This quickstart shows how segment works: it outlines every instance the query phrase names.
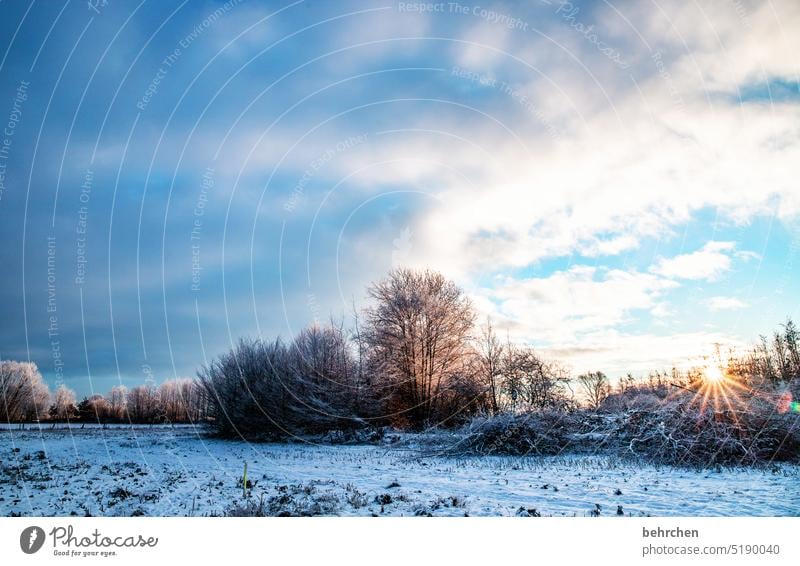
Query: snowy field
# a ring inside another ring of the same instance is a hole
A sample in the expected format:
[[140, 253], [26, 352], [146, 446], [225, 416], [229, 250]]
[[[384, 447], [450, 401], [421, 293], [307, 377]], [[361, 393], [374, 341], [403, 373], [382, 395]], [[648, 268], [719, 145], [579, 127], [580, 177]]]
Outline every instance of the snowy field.
[[[298, 444], [260, 444], [214, 439], [190, 427], [127, 427], [86, 429], [0, 430], [0, 515], [44, 516], [93, 515], [118, 516], [141, 515], [161, 516], [224, 515], [236, 506], [256, 508], [266, 515], [318, 515], [581, 516], [594, 515], [800, 516], [800, 467], [774, 466], [768, 470], [695, 471], [638, 466], [602, 457], [568, 456], [546, 457], [419, 458], [417, 451], [393, 445], [325, 446]], [[243, 500], [241, 480], [245, 461], [251, 485], [248, 498]]]

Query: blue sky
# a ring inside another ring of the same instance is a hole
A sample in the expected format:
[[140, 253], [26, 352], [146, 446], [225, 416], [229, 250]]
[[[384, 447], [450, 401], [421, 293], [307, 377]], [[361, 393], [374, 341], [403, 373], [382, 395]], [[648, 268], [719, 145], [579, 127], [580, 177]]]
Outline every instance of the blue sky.
[[466, 3], [340, 2], [18, 2], [0, 1], [0, 109], [8, 157], [0, 159], [0, 266], [0, 358], [35, 361], [52, 384], [62, 381], [82, 393], [140, 381], [190, 375], [241, 335], [290, 335], [306, 324], [344, 315], [366, 305], [365, 286], [395, 266], [432, 267], [455, 279], [471, 295], [482, 319], [489, 317], [514, 340], [533, 344], [575, 370], [604, 369], [612, 375], [700, 362], [719, 344], [742, 345], [797, 313], [800, 242], [798, 39], [798, 3], [660, 2], [658, 11], [638, 3], [524, 2]]

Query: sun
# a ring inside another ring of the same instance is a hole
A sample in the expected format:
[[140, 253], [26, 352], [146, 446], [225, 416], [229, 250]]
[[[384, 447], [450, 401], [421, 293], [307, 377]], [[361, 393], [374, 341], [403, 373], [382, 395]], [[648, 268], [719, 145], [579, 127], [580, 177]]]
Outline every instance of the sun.
[[743, 399], [739, 395], [750, 391], [747, 387], [735, 373], [729, 371], [727, 366], [712, 362], [701, 368], [700, 379], [691, 390], [695, 393], [689, 404], [699, 404], [700, 411], [703, 415], [707, 409], [711, 409], [714, 413], [727, 412], [736, 420], [736, 413], [743, 405]]
[[704, 373], [703, 378], [706, 383], [713, 385], [718, 384], [724, 381], [725, 377], [723, 373], [719, 367], [715, 365], [711, 365], [706, 367]]

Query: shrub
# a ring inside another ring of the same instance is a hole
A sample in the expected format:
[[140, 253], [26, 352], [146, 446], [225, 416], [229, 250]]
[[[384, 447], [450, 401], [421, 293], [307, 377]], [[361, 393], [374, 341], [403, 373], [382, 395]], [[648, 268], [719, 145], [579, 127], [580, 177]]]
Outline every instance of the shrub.
[[660, 463], [696, 466], [729, 465], [747, 465], [767, 462], [797, 460], [800, 455], [800, 417], [796, 414], [779, 414], [770, 394], [749, 395], [723, 402], [724, 408], [704, 407], [702, 400], [687, 391], [662, 403], [654, 410], [637, 409], [626, 412], [618, 443], [631, 454]]
[[475, 454], [542, 455], [557, 454], [567, 449], [574, 452], [605, 453], [655, 464], [667, 464], [701, 468], [719, 465], [753, 465], [774, 462], [800, 460], [800, 413], [780, 409], [781, 393], [765, 390], [732, 396], [718, 406], [703, 405], [702, 397], [686, 391], [661, 399], [656, 393], [644, 389], [639, 393], [629, 391], [604, 404], [602, 413], [587, 408], [572, 412], [548, 411], [475, 419], [464, 430], [462, 439], [451, 448], [451, 452]]
[[222, 435], [234, 435], [280, 437], [293, 434], [351, 428], [362, 423], [352, 411], [349, 377], [353, 374], [347, 372], [349, 353], [344, 351], [330, 352], [330, 348], [338, 348], [345, 342], [331, 337], [326, 330], [322, 336], [313, 331], [304, 331], [295, 344], [287, 347], [281, 341], [241, 340], [235, 348], [221, 356], [199, 372], [199, 379], [209, 398], [211, 415], [216, 428]]
[[456, 451], [482, 455], [502, 454], [507, 455], [553, 455], [561, 452], [572, 444], [571, 434], [579, 430], [580, 426], [574, 415], [561, 411], [552, 410], [512, 415], [508, 414], [490, 418], [476, 418], [466, 427], [465, 436], [456, 446]]

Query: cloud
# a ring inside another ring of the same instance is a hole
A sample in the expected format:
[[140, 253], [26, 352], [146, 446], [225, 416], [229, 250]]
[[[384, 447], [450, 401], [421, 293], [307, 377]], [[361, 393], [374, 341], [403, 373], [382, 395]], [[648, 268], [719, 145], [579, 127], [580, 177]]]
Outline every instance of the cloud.
[[710, 298], [707, 302], [708, 308], [712, 311], [735, 310], [739, 310], [747, 307], [749, 305], [741, 300], [734, 297], [718, 296]]
[[731, 266], [731, 259], [730, 254], [735, 250], [735, 242], [708, 242], [702, 249], [688, 254], [684, 254], [668, 259], [662, 259], [650, 270], [654, 273], [670, 278], [681, 279], [714, 281], [723, 273], [729, 270]]
[[[614, 11], [581, 9], [581, 18], [596, 18], [635, 66], [632, 73], [599, 72], [595, 49], [556, 16], [536, 23], [548, 31], [549, 42], [534, 34], [511, 33], [469, 21], [465, 35], [479, 37], [533, 64], [535, 71], [509, 56], [471, 57], [472, 51], [457, 50], [456, 64], [495, 81], [496, 87], [481, 87], [479, 100], [455, 100], [488, 113], [487, 117], [457, 106], [430, 104], [436, 114], [408, 115], [416, 132], [386, 137], [373, 145], [375, 153], [395, 156], [397, 165], [373, 169], [361, 180], [372, 189], [403, 179], [423, 185], [449, 205], [430, 209], [417, 220], [417, 231], [426, 232], [428, 245], [418, 261], [466, 278], [487, 269], [517, 268], [576, 253], [592, 256], [614, 255], [632, 250], [646, 237], [662, 237], [704, 208], [717, 209], [720, 219], [745, 224], [757, 216], [777, 214], [788, 221], [800, 212], [800, 197], [792, 171], [800, 157], [799, 106], [788, 101], [772, 104], [739, 103], [736, 93], [753, 79], [755, 68], [770, 76], [787, 76], [796, 65], [788, 54], [798, 39], [784, 32], [767, 36], [774, 16], [768, 7], [744, 6], [745, 13], [726, 3], [714, 7], [711, 21], [697, 7], [669, 1], [659, 11], [643, 10], [632, 2], [618, 8], [631, 22], [627, 24]], [[797, 8], [778, 5], [783, 30], [800, 21]], [[559, 125], [555, 139], [543, 124], [543, 118]], [[773, 57], [759, 47], [764, 40], [780, 55]], [[724, 99], [711, 98], [717, 92], [735, 95]], [[463, 172], [474, 182], [466, 182], [452, 171]], [[422, 147], [426, 160], [414, 162]], [[634, 29], [650, 44], [644, 47]]]
[[621, 235], [605, 239], [599, 238], [592, 240], [580, 248], [580, 254], [589, 257], [613, 255], [617, 255], [623, 252], [637, 248], [639, 245], [639, 239], [631, 235]]
[[676, 287], [677, 283], [648, 273], [608, 270], [590, 266], [579, 265], [544, 277], [522, 279], [506, 277], [496, 282], [492, 288], [483, 288], [474, 293], [479, 296], [478, 307], [489, 311], [484, 313], [498, 321], [498, 327], [508, 327], [519, 339], [541, 343], [552, 343], [577, 340], [580, 335], [610, 329], [627, 321], [634, 312], [654, 309], [665, 292]]

